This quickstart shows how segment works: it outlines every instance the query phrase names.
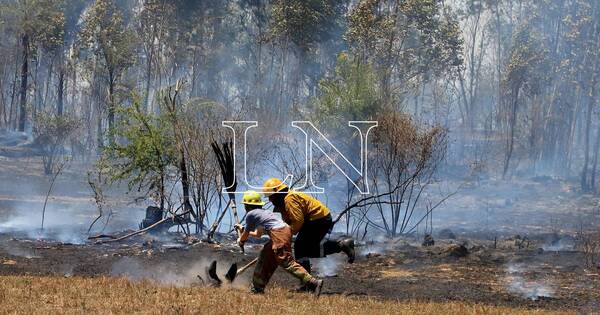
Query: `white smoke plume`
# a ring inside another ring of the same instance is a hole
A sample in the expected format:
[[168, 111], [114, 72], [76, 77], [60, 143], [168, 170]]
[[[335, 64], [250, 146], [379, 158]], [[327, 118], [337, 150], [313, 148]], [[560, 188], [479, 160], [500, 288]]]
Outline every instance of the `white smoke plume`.
[[514, 265], [512, 264], [507, 267], [506, 273], [507, 271], [506, 279], [509, 292], [516, 294], [528, 299], [537, 300], [541, 297], [554, 297], [554, 290], [549, 282], [545, 280], [528, 280], [523, 277], [527, 270], [523, 265]]
[[[149, 265], [143, 264], [139, 259], [128, 257], [124, 257], [112, 265], [110, 275], [117, 277], [125, 277], [134, 281], [141, 281], [145, 280], [154, 282], [163, 285], [169, 285], [179, 287], [186, 287], [196, 285], [209, 285], [209, 280], [206, 274], [206, 268], [210, 265], [211, 261], [203, 259], [190, 265], [182, 265], [163, 263], [156, 265]], [[218, 260], [217, 272], [225, 286], [229, 285], [224, 278], [224, 274], [231, 265], [228, 261]], [[248, 283], [246, 277], [236, 277], [235, 282], [231, 286], [238, 288], [246, 287]]]
[[316, 276], [321, 277], [330, 277], [337, 276], [339, 269], [343, 262], [343, 257], [339, 255], [331, 255], [333, 256], [328, 256], [324, 258], [312, 259], [316, 273]]

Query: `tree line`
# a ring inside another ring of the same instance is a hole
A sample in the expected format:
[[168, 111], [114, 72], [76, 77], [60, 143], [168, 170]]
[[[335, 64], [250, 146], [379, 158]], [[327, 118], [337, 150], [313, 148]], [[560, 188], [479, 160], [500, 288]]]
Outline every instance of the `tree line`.
[[599, 2], [591, 0], [290, 0], [174, 1], [156, 0], [1, 0], [0, 11], [0, 128], [29, 132], [49, 124], [45, 116], [69, 116], [81, 125], [71, 143], [72, 150], [98, 154], [122, 138], [128, 116], [134, 108], [147, 115], [165, 114], [164, 94], [179, 81], [186, 82], [178, 96], [182, 104], [214, 104], [222, 116], [264, 121], [277, 129], [298, 116], [325, 123], [373, 119], [386, 114], [410, 115], [410, 119], [422, 128], [440, 126], [448, 131], [448, 155], [444, 162], [448, 168], [475, 165], [498, 177], [553, 175], [578, 178], [582, 191], [596, 191], [600, 128], [598, 117]]

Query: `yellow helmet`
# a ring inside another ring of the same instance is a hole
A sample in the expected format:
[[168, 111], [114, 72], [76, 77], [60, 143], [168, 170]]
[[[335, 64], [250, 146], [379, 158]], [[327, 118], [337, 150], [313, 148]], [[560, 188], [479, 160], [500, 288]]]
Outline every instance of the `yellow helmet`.
[[283, 183], [280, 179], [276, 178], [270, 178], [264, 183], [263, 187], [263, 191], [264, 195], [268, 197], [273, 194], [273, 193], [283, 191], [281, 190], [285, 189], [289, 187]]
[[259, 193], [255, 191], [246, 191], [243, 196], [242, 204], [243, 203], [244, 204], [261, 206], [265, 205], [265, 202], [263, 202], [260, 193]]

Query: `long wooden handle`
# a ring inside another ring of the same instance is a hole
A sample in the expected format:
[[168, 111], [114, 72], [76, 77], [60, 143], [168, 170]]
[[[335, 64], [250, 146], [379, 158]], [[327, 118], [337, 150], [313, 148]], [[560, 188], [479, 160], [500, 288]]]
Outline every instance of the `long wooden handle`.
[[[231, 206], [234, 216], [236, 223], [236, 224], [240, 224], [239, 218], [237, 212], [237, 208], [235, 198], [234, 196], [232, 199], [230, 195], [230, 200]], [[242, 235], [241, 230], [237, 229], [236, 230], [238, 237], [239, 239]], [[244, 246], [240, 246], [241, 252], [244, 253], [245, 253], [245, 251]]]
[[[229, 204], [231, 207], [235, 221], [236, 224], [240, 224], [239, 216], [238, 215], [237, 210], [237, 206], [234, 193], [229, 193]], [[238, 232], [238, 236], [242, 235], [241, 234], [239, 230]]]
[[238, 269], [237, 271], [237, 275], [241, 274], [242, 273], [252, 266], [257, 263], [258, 259], [258, 257], [256, 258], [244, 266]]
[[235, 199], [233, 198], [234, 199], [230, 199], [231, 205], [232, 210], [236, 224], [240, 224], [239, 216], [238, 215], [237, 211], [237, 207]]

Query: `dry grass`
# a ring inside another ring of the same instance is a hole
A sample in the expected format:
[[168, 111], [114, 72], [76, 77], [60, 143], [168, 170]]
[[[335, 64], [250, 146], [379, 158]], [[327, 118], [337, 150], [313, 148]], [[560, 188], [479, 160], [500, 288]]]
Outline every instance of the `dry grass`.
[[396, 269], [382, 270], [381, 273], [382, 278], [413, 278], [415, 275], [415, 273], [407, 270], [395, 268]]
[[224, 314], [354, 314], [550, 314], [546, 311], [521, 309], [455, 302], [442, 303], [381, 301], [363, 298], [350, 298], [342, 296], [323, 296], [316, 301], [312, 296], [292, 293], [280, 288], [269, 289], [265, 295], [252, 295], [241, 290], [231, 289], [185, 288], [162, 286], [146, 282], [138, 283], [116, 278], [76, 278], [16, 276], [0, 277], [0, 314], [16, 313], [37, 314]]

